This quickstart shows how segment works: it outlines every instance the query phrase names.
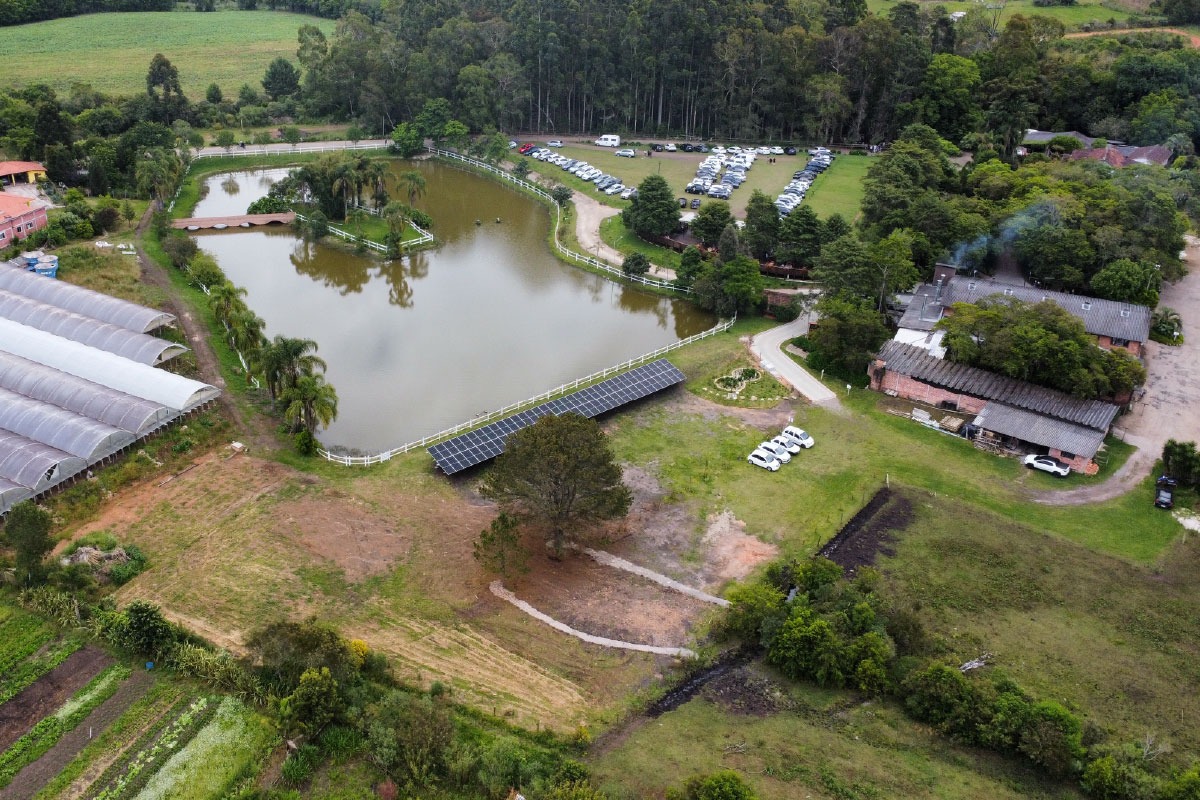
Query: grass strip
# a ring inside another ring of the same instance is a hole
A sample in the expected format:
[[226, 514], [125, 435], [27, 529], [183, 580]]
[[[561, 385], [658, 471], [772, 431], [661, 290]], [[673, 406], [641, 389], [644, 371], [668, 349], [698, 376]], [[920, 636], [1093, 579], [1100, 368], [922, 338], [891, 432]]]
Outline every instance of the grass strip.
[[102, 787], [99, 792], [89, 796], [96, 800], [120, 800], [137, 796], [157, 770], [172, 757], [177, 750], [185, 746], [215, 715], [219, 705], [206, 696], [202, 696], [191, 703], [183, 713], [175, 719], [162, 735], [151, 745], [139, 750], [127, 763], [125, 769], [106, 785], [98, 783]]
[[[101, 760], [106, 753], [122, 751], [137, 744], [131, 752], [137, 752], [145, 744], [141, 737], [146, 736], [148, 741], [159, 734], [182, 709], [186, 700], [180, 700], [180, 688], [169, 682], [160, 680], [155, 682], [148, 692], [136, 701], [111, 725], [85, 746], [60, 773], [35, 796], [35, 800], [48, 800], [61, 796], [93, 764]], [[125, 741], [124, 737], [139, 732], [137, 738], [130, 742]], [[119, 755], [114, 761], [120, 760]]]
[[0, 681], [0, 704], [5, 703], [45, 674], [56, 667], [84, 645], [82, 636], [72, 634], [62, 641], [57, 647], [41, 657], [25, 661]]
[[46, 621], [30, 615], [18, 614], [5, 619], [0, 625], [0, 640], [5, 643], [0, 656], [0, 675], [4, 675], [39, 649], [53, 638], [54, 630]]
[[41, 720], [34, 727], [0, 755], [0, 788], [6, 787], [24, 767], [34, 762], [52, 747], [66, 733], [72, 730], [98, 706], [114, 694], [122, 683], [130, 674], [130, 669], [123, 665], [115, 665], [102, 672], [76, 693], [53, 714]]

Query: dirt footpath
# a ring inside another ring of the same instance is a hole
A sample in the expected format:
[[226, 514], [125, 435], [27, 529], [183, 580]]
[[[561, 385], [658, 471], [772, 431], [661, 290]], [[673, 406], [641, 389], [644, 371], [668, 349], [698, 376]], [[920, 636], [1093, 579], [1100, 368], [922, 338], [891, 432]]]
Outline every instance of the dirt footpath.
[[[597, 257], [619, 267], [624, 259], [624, 255], [603, 242], [600, 233], [601, 224], [607, 219], [620, 213], [618, 209], [606, 205], [576, 190], [572, 195], [576, 216], [575, 234], [580, 246], [586, 253]], [[674, 270], [656, 265], [652, 263], [648, 276], [664, 280], [674, 280], [676, 275]]]

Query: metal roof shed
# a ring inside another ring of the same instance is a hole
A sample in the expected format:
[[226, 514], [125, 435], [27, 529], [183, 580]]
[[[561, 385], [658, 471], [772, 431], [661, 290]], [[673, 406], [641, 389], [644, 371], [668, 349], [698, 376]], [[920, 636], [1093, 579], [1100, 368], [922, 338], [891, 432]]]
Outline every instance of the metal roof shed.
[[973, 421], [975, 425], [987, 430], [1034, 444], [1091, 459], [1104, 441], [1105, 432], [994, 402], [988, 402]]
[[173, 418], [174, 412], [159, 404], [123, 393], [0, 350], [0, 387], [32, 399], [39, 400], [139, 435], [147, 433]]
[[89, 317], [0, 289], [0, 316], [78, 342], [116, 354], [144, 364], [156, 365], [187, 351], [187, 347]]
[[137, 439], [134, 434], [37, 400], [0, 389], [0, 427], [84, 459], [92, 463], [116, 452]]
[[158, 403], [176, 411], [187, 411], [211, 401], [219, 395], [219, 390], [214, 387], [142, 364], [8, 320], [0, 319], [0, 349], [21, 357], [121, 392]]
[[38, 301], [137, 332], [145, 333], [173, 322], [175, 317], [171, 314], [33, 273], [9, 263], [0, 265], [0, 288]]

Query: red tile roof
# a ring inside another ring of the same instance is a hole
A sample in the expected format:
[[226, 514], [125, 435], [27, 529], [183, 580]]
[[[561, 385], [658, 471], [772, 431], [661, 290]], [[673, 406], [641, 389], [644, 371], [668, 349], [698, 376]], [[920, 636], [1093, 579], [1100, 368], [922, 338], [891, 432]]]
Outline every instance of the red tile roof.
[[15, 195], [0, 193], [0, 218], [7, 217], [18, 217], [28, 212], [33, 208], [31, 199]]
[[42, 164], [37, 162], [17, 161], [0, 161], [0, 176], [6, 176], [34, 171], [45, 172], [45, 168]]

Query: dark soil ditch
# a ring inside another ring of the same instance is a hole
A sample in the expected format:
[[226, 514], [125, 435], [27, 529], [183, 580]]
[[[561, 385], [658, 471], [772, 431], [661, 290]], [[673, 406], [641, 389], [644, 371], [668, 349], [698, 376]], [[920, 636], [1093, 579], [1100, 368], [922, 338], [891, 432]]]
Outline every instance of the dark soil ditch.
[[115, 662], [110, 656], [95, 647], [87, 646], [75, 652], [56, 667], [0, 707], [0, 752], [6, 749], [46, 716], [56, 710], [69, 698], [103, 670]]
[[877, 554], [893, 555], [894, 551], [890, 546], [895, 531], [902, 530], [910, 524], [914, 515], [911, 501], [903, 494], [882, 487], [817, 554], [840, 564], [851, 576], [859, 567], [873, 565]]

